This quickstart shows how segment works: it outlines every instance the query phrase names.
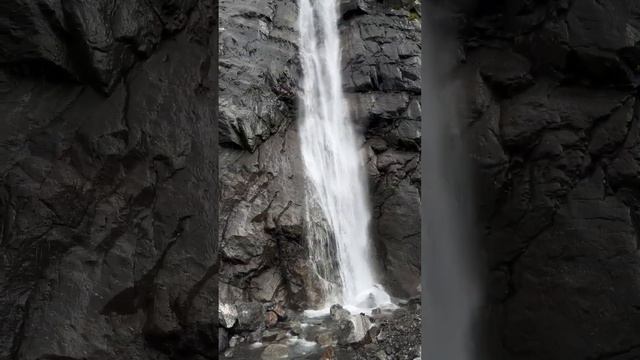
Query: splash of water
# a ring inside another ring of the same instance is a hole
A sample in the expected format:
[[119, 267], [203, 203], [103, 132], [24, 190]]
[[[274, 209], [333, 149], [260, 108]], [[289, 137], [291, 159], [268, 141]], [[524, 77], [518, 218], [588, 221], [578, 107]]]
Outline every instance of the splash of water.
[[[338, 13], [335, 0], [300, 0], [299, 5], [300, 56], [304, 75], [303, 84], [303, 117], [300, 128], [302, 157], [307, 177], [311, 185], [307, 195], [307, 234], [309, 238], [311, 262], [315, 264], [316, 273], [324, 280], [322, 305], [328, 306], [334, 303], [342, 303], [351, 311], [366, 310], [391, 301], [380, 285], [376, 284], [371, 258], [369, 229], [370, 215], [364, 160], [360, 153], [354, 128], [349, 118], [342, 87], [339, 32], [337, 27]], [[310, 210], [318, 206], [323, 214], [323, 221], [313, 221]]]

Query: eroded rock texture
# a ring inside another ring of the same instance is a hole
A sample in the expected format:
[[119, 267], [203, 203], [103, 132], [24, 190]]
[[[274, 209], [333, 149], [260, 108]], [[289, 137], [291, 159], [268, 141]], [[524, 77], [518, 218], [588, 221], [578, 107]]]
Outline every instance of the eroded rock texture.
[[477, 171], [480, 220], [484, 226], [483, 244], [487, 250], [491, 274], [489, 308], [494, 344], [492, 359], [526, 360], [541, 359], [634, 359], [640, 357], [640, 252], [640, 126], [638, 94], [640, 35], [640, 2], [627, 0], [581, 0], [577, 1], [480, 1], [468, 11], [451, 18], [460, 25], [461, 55], [460, 77], [464, 81], [470, 111], [467, 118], [466, 134]]
[[[223, 0], [220, 4], [221, 29], [220, 38], [220, 160], [221, 178], [220, 239], [221, 244], [220, 303], [231, 305], [219, 314], [231, 331], [239, 332], [239, 314], [233, 304], [264, 304], [265, 309], [276, 304], [284, 304], [291, 309], [305, 309], [317, 302], [319, 293], [314, 288], [305, 235], [305, 181], [297, 128], [301, 70], [298, 53], [297, 4], [294, 0], [240, 1]], [[372, 229], [383, 281], [397, 296], [406, 297], [416, 294], [419, 281], [420, 199], [419, 151], [420, 147], [420, 5], [414, 2], [342, 1], [340, 27], [343, 45], [344, 85], [353, 112], [352, 117], [362, 134], [363, 154], [367, 159], [371, 183], [371, 203], [374, 211]], [[322, 222], [320, 209], [312, 209], [309, 220], [314, 223]]]
[[304, 253], [303, 224], [303, 183], [298, 136], [295, 129], [296, 113], [296, 97], [299, 75], [296, 22], [298, 9], [295, 1], [229, 1], [220, 1], [221, 28], [220, 37], [220, 183], [221, 187], [220, 216], [221, 265], [220, 274], [220, 303], [234, 304], [238, 302], [284, 302], [287, 294], [303, 296], [304, 289], [301, 277], [307, 273]]
[[420, 3], [412, 1], [379, 3], [375, 1], [342, 1], [343, 61], [345, 65], [344, 87], [352, 110], [352, 118], [365, 133], [366, 141], [364, 148], [368, 155], [368, 173], [370, 177], [371, 203], [373, 209], [372, 232], [376, 248], [380, 275], [386, 287], [393, 295], [406, 298], [417, 294], [420, 280], [420, 180], [421, 108], [420, 102], [421, 86], [421, 48]]
[[216, 354], [217, 303], [216, 274], [216, 183], [217, 179], [216, 70], [212, 60], [216, 50], [216, 9], [211, 1], [73, 1], [10, 0], [0, 5], [0, 359], [177, 359], [214, 358]]

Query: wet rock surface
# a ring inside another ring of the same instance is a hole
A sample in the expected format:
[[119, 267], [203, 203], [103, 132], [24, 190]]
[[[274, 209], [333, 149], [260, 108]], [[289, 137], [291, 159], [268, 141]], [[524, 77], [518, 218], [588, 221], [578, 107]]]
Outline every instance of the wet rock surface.
[[374, 315], [374, 324], [362, 341], [362, 346], [355, 348], [355, 353], [354, 359], [407, 360], [412, 360], [421, 359], [421, 311], [420, 302], [417, 298], [413, 298], [394, 312], [392, 316]]
[[342, 3], [342, 18], [340, 28], [343, 44], [344, 87], [351, 110], [352, 119], [365, 135], [364, 149], [367, 155], [367, 169], [370, 179], [372, 213], [372, 232], [383, 284], [392, 295], [407, 298], [416, 295], [420, 279], [420, 178], [421, 108], [420, 102], [421, 66], [421, 6], [419, 2], [403, 1], [381, 3], [373, 1], [348, 1]]
[[289, 321], [282, 322], [275, 328], [259, 332], [261, 336], [239, 335], [231, 339], [230, 348], [220, 355], [225, 358], [238, 360], [261, 359], [288, 359], [329, 360], [333, 359], [348, 360], [363, 359], [410, 360], [419, 359], [421, 352], [421, 333], [420, 329], [421, 313], [419, 300], [415, 299], [402, 304], [397, 310], [376, 311], [372, 316], [361, 314], [349, 314], [347, 318], [334, 319], [329, 315], [323, 317], [309, 318], [294, 313]]
[[341, 305], [337, 304], [330, 306], [330, 316], [332, 320], [337, 321], [343, 320], [349, 318], [351, 314], [348, 310], [344, 309]]
[[482, 320], [490, 325], [482, 331], [491, 345], [488, 358], [513, 360], [536, 359], [630, 359], [638, 357], [640, 340], [634, 329], [640, 328], [640, 314], [637, 310], [640, 292], [636, 279], [640, 268], [638, 212], [640, 206], [639, 167], [640, 141], [637, 93], [640, 10], [637, 2], [621, 0], [585, 1], [511, 1], [492, 5], [488, 2], [469, 2], [466, 11], [449, 3], [449, 14], [437, 20], [457, 28], [460, 40], [458, 75], [468, 99], [465, 133], [475, 168], [479, 219], [483, 232], [480, 240], [488, 256], [489, 282], [487, 288], [489, 297]]
[[220, 207], [220, 303], [254, 302], [304, 306], [306, 297], [305, 285], [307, 270], [305, 242], [303, 238], [303, 223], [304, 187], [297, 130], [295, 126], [296, 114], [296, 97], [299, 75], [296, 22], [297, 18], [297, 6], [294, 1], [274, 1], [265, 2], [220, 1], [220, 50], [220, 184], [221, 188]]
[[216, 353], [216, 316], [209, 310], [216, 307], [216, 180], [216, 67], [211, 61], [216, 48], [216, 11], [210, 1], [24, 1], [4, 1], [0, 6], [0, 254], [0, 359], [193, 359]]

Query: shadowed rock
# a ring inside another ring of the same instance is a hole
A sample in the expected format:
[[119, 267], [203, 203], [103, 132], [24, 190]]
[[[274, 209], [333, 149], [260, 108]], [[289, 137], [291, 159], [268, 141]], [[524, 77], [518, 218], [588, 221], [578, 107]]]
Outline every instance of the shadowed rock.
[[0, 358], [17, 359], [66, 358], [110, 359], [123, 357], [145, 359], [194, 358], [196, 353], [216, 351], [216, 314], [209, 311], [217, 302], [216, 273], [216, 189], [215, 72], [211, 60], [217, 41], [214, 33], [216, 13], [212, 5], [203, 1], [178, 1], [168, 8], [160, 2], [128, 1], [62, 2], [32, 1], [10, 1], [0, 6], [0, 108], [4, 116], [0, 125], [0, 184], [1, 191], [0, 280]]

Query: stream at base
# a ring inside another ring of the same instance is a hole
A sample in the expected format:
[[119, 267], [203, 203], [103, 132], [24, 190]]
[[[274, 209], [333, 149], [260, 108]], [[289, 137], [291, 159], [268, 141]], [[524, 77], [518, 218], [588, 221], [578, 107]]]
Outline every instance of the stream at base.
[[420, 332], [421, 310], [419, 298], [415, 298], [408, 301], [401, 301], [395, 309], [373, 309], [371, 315], [351, 314], [340, 306], [333, 306], [328, 315], [307, 316], [303, 313], [290, 314], [287, 319], [270, 328], [253, 333], [233, 336], [230, 342], [231, 346], [224, 354], [225, 359], [248, 360], [304, 359], [311, 360], [367, 360], [371, 359], [384, 360], [413, 360], [421, 358], [421, 339]]

